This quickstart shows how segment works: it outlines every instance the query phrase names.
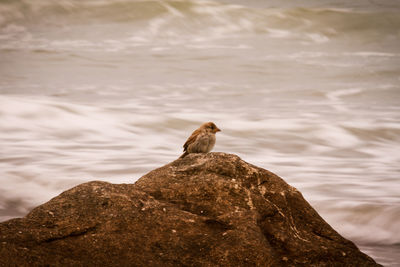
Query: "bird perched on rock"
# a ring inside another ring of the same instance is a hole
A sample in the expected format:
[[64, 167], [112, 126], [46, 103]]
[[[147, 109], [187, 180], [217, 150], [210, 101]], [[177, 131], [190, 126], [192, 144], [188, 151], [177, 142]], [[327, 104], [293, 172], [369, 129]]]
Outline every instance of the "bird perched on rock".
[[179, 157], [182, 158], [186, 156], [191, 153], [207, 153], [211, 151], [215, 144], [216, 138], [215, 134], [221, 130], [212, 122], [207, 122], [202, 124], [198, 129], [194, 131], [188, 139], [183, 146], [185, 152]]

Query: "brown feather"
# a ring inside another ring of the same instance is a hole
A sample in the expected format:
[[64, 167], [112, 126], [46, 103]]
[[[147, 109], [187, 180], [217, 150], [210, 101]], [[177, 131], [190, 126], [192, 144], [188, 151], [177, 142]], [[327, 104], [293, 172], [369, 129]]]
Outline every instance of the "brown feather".
[[186, 150], [179, 158], [183, 158], [189, 154]]
[[185, 152], [186, 151], [187, 151], [188, 146], [193, 143], [194, 143], [198, 136], [202, 130], [201, 126], [200, 128], [196, 129], [187, 140], [183, 146]]

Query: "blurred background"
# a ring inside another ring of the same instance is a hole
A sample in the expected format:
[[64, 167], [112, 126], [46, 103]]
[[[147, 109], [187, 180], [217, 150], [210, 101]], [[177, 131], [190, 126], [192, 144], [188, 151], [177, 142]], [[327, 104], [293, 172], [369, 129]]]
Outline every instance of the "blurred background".
[[214, 150], [238, 155], [244, 160], [274, 172], [296, 187], [329, 224], [380, 263], [391, 267], [400, 262], [400, 107], [400, 1], [384, 0], [298, 0], [294, 1], [260, 0], [165, 0], [161, 1], [109, 0], [0, 0], [0, 221], [23, 216], [34, 207], [49, 200], [65, 190], [84, 182], [98, 180], [114, 183], [132, 183], [149, 171], [175, 160], [182, 152], [182, 146], [192, 131], [205, 121], [213, 121], [221, 129]]

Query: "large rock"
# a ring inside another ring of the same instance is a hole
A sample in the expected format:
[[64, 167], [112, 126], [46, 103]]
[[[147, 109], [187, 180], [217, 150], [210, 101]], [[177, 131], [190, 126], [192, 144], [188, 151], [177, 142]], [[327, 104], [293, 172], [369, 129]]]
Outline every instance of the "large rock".
[[133, 185], [91, 182], [80, 185], [65, 192], [48, 202], [36, 208], [24, 218], [10, 220], [0, 224], [0, 266], [219, 266], [378, 266], [371, 258], [364, 254], [350, 241], [342, 237], [326, 223], [304, 199], [300, 192], [272, 173], [247, 163], [236, 156], [222, 153], [192, 154], [146, 174]]

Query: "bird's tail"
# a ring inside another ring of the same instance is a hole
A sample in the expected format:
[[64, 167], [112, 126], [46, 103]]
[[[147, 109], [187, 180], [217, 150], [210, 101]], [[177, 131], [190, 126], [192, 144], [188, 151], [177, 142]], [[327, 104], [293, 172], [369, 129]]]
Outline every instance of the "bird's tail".
[[186, 150], [179, 158], [183, 158], [189, 154]]

